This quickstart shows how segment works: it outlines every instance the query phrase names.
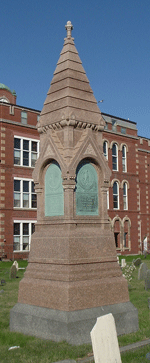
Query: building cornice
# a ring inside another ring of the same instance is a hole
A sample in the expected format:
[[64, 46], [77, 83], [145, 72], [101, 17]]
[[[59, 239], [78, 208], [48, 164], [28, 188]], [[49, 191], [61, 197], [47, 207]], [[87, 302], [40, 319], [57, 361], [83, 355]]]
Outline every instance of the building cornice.
[[37, 126], [31, 125], [27, 125], [29, 124], [25, 125], [15, 121], [9, 120], [4, 119], [0, 118], [0, 122], [1, 122], [14, 125], [16, 126], [20, 126], [24, 128], [28, 128], [35, 129], [37, 130]]

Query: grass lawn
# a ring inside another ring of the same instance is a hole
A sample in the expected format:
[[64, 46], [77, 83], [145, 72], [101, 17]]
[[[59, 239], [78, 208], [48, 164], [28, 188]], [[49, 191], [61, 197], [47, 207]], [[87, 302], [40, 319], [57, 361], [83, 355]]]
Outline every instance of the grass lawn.
[[[51, 341], [39, 339], [21, 334], [19, 333], [9, 332], [9, 319], [10, 309], [16, 304], [18, 295], [18, 288], [19, 282], [22, 278], [25, 270], [19, 270], [15, 279], [10, 279], [9, 275], [12, 262], [0, 262], [0, 282], [3, 278], [6, 282], [5, 286], [0, 286], [0, 363], [5, 363], [9, 362], [14, 363], [43, 363], [59, 361], [59, 360], [72, 359], [76, 360], [79, 358], [85, 357], [92, 352], [91, 345], [72, 346], [65, 342], [57, 343]], [[144, 288], [144, 281], [138, 281], [137, 277], [138, 273], [138, 267], [133, 273], [129, 291], [130, 295], [130, 301], [137, 307], [139, 315], [139, 331], [135, 333], [124, 336], [118, 338], [120, 346], [127, 345], [132, 343], [150, 338], [150, 311], [148, 307], [148, 297], [150, 297], [150, 289], [147, 293]], [[135, 351], [122, 354], [122, 363], [147, 362], [146, 353], [150, 352], [150, 345]], [[150, 270], [150, 256], [147, 256], [146, 259], [142, 258]], [[25, 261], [19, 261], [19, 267], [27, 267], [27, 262]], [[133, 257], [129, 256], [126, 260], [128, 264], [132, 264]], [[20, 348], [8, 351], [8, 349], [13, 346], [20, 346]], [[119, 258], [125, 258], [123, 256]], [[1, 290], [5, 290], [2, 293]]]

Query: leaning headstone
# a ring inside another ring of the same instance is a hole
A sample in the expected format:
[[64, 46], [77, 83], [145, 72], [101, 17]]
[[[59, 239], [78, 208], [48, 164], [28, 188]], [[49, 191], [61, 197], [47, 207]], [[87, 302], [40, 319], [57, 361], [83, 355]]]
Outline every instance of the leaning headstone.
[[148, 269], [146, 264], [145, 263], [141, 263], [141, 264], [138, 271], [138, 280], [145, 280], [147, 272]]
[[16, 266], [14, 265], [12, 265], [10, 271], [10, 278], [16, 278], [17, 272]]
[[121, 266], [123, 269], [126, 265], [126, 260], [125, 259], [121, 259]]
[[150, 289], [150, 270], [147, 270], [147, 272], [145, 280], [145, 290], [146, 290]]
[[121, 359], [116, 330], [115, 321], [113, 316], [111, 313], [106, 315], [99, 317], [91, 332], [91, 337], [93, 350], [95, 363], [107, 363], [105, 362], [114, 363], [121, 363]]
[[134, 262], [134, 265], [137, 266], [138, 266], [142, 263], [141, 258], [137, 258]]
[[13, 265], [14, 265], [16, 266], [17, 272], [19, 268], [18, 263], [19, 262], [15, 261], [14, 260]]

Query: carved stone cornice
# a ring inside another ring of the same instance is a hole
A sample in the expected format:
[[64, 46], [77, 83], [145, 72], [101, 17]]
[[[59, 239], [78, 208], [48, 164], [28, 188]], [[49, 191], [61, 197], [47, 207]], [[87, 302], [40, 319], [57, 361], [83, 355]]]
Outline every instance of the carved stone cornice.
[[53, 130], [57, 130], [62, 129], [67, 126], [70, 126], [77, 129], [91, 129], [94, 131], [102, 131], [104, 130], [104, 126], [100, 124], [89, 123], [89, 122], [78, 121], [71, 119], [64, 119], [62, 120], [48, 125], [42, 126], [41, 127], [40, 121], [38, 122], [37, 127], [38, 131], [40, 134], [45, 133], [50, 129]]

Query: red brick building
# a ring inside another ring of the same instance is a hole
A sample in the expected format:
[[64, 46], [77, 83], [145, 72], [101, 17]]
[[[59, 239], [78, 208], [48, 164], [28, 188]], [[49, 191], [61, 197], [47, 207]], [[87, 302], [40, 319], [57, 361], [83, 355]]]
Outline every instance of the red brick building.
[[[40, 111], [16, 105], [16, 93], [4, 85], [0, 84], [0, 150], [1, 154], [0, 161], [0, 258], [2, 254], [9, 259], [27, 258], [30, 247], [31, 234], [33, 233], [36, 220], [36, 195], [34, 192], [34, 185], [32, 177], [32, 172], [39, 153], [39, 136], [36, 126], [40, 113]], [[150, 177], [150, 140], [137, 136], [137, 130], [136, 123], [116, 117], [102, 113], [106, 123], [103, 133], [103, 150], [109, 166], [112, 171], [108, 199], [108, 212], [115, 237], [117, 252], [123, 254], [134, 254], [141, 253], [143, 249], [143, 242], [149, 245], [149, 224], [150, 212], [149, 208], [150, 192], [150, 187], [149, 183]]]
[[8, 259], [27, 258], [30, 245], [30, 238], [31, 234], [34, 230], [34, 225], [36, 221], [36, 195], [34, 192], [34, 184], [32, 178], [32, 172], [39, 153], [39, 137], [36, 126], [40, 111], [35, 110], [16, 105], [16, 94], [3, 84], [0, 84], [0, 149], [1, 154], [0, 161], [0, 242], [1, 250], [0, 254], [4, 254]]

